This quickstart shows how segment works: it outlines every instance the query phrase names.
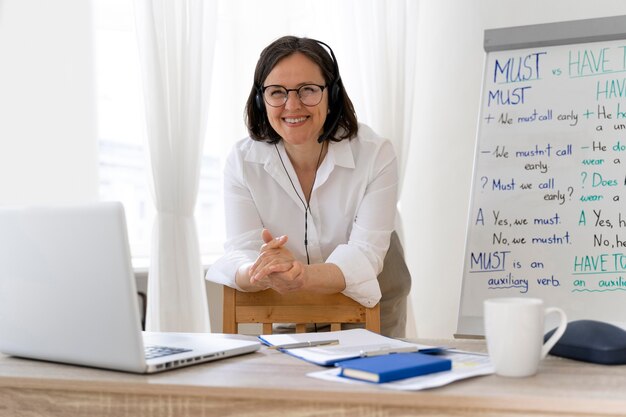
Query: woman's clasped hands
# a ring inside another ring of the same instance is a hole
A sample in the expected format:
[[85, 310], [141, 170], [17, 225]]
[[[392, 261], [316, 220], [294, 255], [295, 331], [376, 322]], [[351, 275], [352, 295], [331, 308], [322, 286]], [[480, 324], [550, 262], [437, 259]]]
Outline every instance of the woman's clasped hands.
[[285, 235], [275, 238], [271, 234], [267, 229], [263, 229], [262, 236], [264, 243], [261, 247], [259, 255], [255, 263], [251, 265], [249, 270], [250, 282], [253, 285], [265, 288], [271, 288], [280, 293], [285, 293], [297, 291], [303, 289], [306, 283], [306, 269], [304, 264], [296, 259], [290, 251], [284, 246], [289, 238]]

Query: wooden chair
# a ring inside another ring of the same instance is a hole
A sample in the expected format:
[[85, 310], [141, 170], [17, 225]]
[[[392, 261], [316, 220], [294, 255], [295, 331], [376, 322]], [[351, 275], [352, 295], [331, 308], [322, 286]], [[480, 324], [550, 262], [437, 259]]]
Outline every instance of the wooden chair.
[[380, 309], [379, 304], [371, 308], [365, 307], [353, 300], [342, 294], [318, 294], [302, 292], [291, 293], [282, 295], [271, 289], [258, 292], [241, 292], [224, 285], [223, 315], [223, 333], [238, 334], [238, 323], [263, 323], [263, 334], [271, 334], [273, 330], [272, 323], [296, 323], [296, 333], [306, 332], [306, 324], [315, 323], [331, 323], [331, 331], [341, 330], [341, 323], [364, 323], [366, 329], [380, 334]]

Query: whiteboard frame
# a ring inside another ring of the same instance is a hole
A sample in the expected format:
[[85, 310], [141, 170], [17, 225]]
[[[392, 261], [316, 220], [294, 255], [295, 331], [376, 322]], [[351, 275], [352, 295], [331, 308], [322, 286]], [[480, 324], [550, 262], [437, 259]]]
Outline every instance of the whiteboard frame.
[[484, 30], [484, 49], [487, 53], [497, 51], [552, 46], [581, 43], [606, 41], [626, 39], [626, 16], [617, 16], [551, 23], [492, 29]]
[[[465, 263], [467, 260], [465, 258], [462, 270], [462, 277], [460, 293], [459, 306], [457, 317], [457, 331], [454, 335], [455, 338], [478, 338], [483, 337], [483, 332], [482, 317], [470, 317], [461, 315], [463, 298], [463, 291], [464, 287], [463, 279], [465, 276]], [[478, 112], [476, 123], [477, 125], [475, 139], [474, 156], [472, 172], [470, 203], [468, 209], [466, 223], [465, 250], [469, 244], [470, 234], [470, 224], [472, 215], [471, 211], [474, 203], [474, 193], [476, 177], [473, 173], [477, 169], [479, 146], [479, 140], [481, 136], [481, 111]], [[488, 53], [484, 53], [481, 89], [479, 103], [479, 108], [482, 108], [481, 104], [483, 100], [485, 92], [484, 86], [486, 78], [486, 72], [488, 60]]]
[[[490, 51], [491, 52], [540, 47], [555, 46], [582, 43], [621, 40], [626, 40], [626, 15], [597, 18], [511, 27], [504, 28], [488, 29], [484, 31], [484, 41], [483, 46], [485, 51], [479, 107], [483, 99], [486, 76], [485, 72]], [[466, 258], [464, 263], [457, 319], [457, 332], [453, 337], [460, 338], [484, 338], [483, 317], [476, 317], [462, 316], [462, 308]], [[470, 216], [474, 201], [475, 176], [472, 174], [471, 194], [467, 220], [466, 239], [466, 249], [469, 242]], [[473, 171], [476, 169], [478, 148], [481, 135], [480, 122], [482, 114], [482, 109], [478, 115], [476, 132]]]

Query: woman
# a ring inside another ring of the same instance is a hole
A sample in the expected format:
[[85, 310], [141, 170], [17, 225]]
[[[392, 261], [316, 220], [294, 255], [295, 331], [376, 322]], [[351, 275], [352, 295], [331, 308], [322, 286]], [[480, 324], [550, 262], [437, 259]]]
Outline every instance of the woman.
[[[332, 50], [324, 43], [312, 39], [287, 36], [275, 41], [263, 50], [257, 64], [252, 88], [246, 104], [246, 120], [250, 137], [237, 142], [227, 160], [224, 185], [227, 239], [224, 256], [213, 265], [207, 274], [208, 279], [246, 291], [256, 291], [272, 288], [279, 292], [304, 291], [323, 293], [343, 293], [369, 308], [381, 301], [381, 333], [393, 336], [403, 336], [406, 313], [406, 296], [410, 287], [410, 279], [394, 229], [398, 179], [396, 158], [391, 142], [379, 137], [367, 126], [359, 125], [351, 102], [343, 86]], [[384, 279], [383, 266], [393, 232], [394, 259], [388, 259], [393, 275]]]

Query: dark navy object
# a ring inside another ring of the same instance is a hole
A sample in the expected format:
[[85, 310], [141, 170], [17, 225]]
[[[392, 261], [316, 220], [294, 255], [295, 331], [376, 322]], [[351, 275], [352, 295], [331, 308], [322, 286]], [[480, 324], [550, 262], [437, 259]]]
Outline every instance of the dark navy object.
[[[561, 338], [550, 351], [549, 353], [553, 355], [587, 362], [603, 364], [626, 364], [626, 331], [616, 326], [603, 322], [591, 320], [576, 320], [568, 323], [567, 329]], [[555, 328], [544, 335], [544, 342], [554, 333]]]

